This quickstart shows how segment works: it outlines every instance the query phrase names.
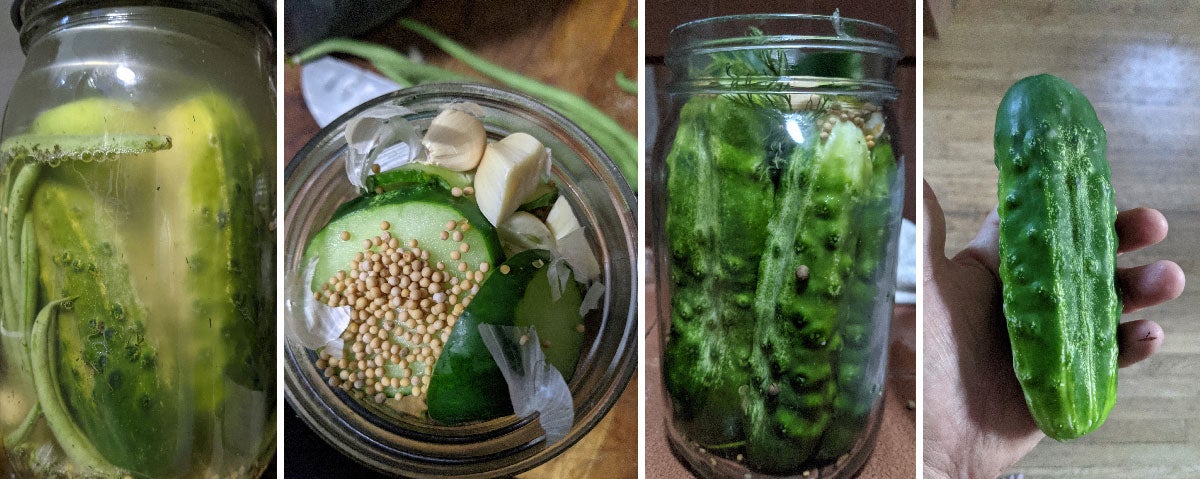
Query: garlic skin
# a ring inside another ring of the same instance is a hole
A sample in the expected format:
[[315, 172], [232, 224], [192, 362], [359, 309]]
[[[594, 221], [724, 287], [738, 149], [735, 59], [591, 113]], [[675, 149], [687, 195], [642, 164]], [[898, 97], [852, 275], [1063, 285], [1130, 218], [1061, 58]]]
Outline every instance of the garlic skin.
[[505, 254], [510, 257], [525, 250], [534, 249], [541, 249], [556, 251], [557, 245], [552, 233], [544, 223], [534, 215], [524, 211], [516, 211], [503, 222], [495, 227]]
[[487, 143], [487, 136], [481, 121], [469, 113], [454, 109], [445, 109], [431, 123], [422, 141], [427, 153], [426, 163], [442, 167], [454, 171], [460, 172], [472, 170], [478, 166], [484, 154]]
[[552, 207], [547, 216], [546, 224], [555, 240], [559, 255], [566, 259], [574, 272], [578, 281], [586, 283], [598, 278], [600, 271], [600, 267], [581, 226], [570, 205], [564, 196], [560, 196]]
[[485, 149], [474, 178], [475, 196], [480, 210], [492, 225], [499, 225], [515, 212], [520, 204], [529, 198], [536, 188], [540, 180], [542, 172], [547, 169], [550, 159], [546, 148], [535, 138], [525, 133], [517, 132], [497, 142], [488, 144]]

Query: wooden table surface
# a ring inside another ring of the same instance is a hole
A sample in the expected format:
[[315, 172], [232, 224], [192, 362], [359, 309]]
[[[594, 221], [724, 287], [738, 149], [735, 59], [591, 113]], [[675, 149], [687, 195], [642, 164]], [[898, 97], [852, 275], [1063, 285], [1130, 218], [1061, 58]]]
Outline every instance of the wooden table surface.
[[[423, 1], [406, 13], [446, 34], [487, 59], [528, 76], [583, 96], [632, 132], [637, 130], [637, 97], [618, 90], [613, 80], [619, 71], [632, 78], [638, 76], [637, 33], [631, 22], [637, 17], [637, 2], [625, 0], [606, 1], [530, 0], [499, 2], [465, 0]], [[637, 478], [638, 412], [639, 377], [634, 376], [612, 410], [587, 436], [560, 456], [520, 476], [527, 479], [548, 478]], [[300, 89], [300, 67], [286, 66], [284, 80], [285, 158], [291, 159], [318, 130], [304, 104]], [[362, 35], [363, 39], [386, 44], [406, 53], [411, 46], [419, 49], [427, 62], [473, 76], [479, 75], [402, 28], [390, 23]], [[343, 471], [345, 477], [362, 477], [354, 471]], [[288, 433], [285, 429], [283, 437], [286, 449]]]
[[1163, 211], [1170, 224], [1170, 235], [1159, 245], [1120, 257], [1120, 266], [1144, 264], [1161, 258], [1176, 261], [1192, 280], [1179, 299], [1127, 316], [1123, 320], [1146, 318], [1160, 322], [1165, 332], [1163, 347], [1155, 357], [1120, 372], [1117, 403], [1104, 427], [1069, 444], [1046, 440], [1009, 471], [1031, 477], [1127, 478], [1132, 477], [1200, 477], [1200, 324], [1195, 315], [1200, 309], [1200, 254], [1200, 131], [1194, 127], [1200, 120], [1200, 6], [1194, 2], [1047, 2], [1043, 1], [985, 2], [959, 1], [939, 39], [925, 39], [924, 175], [937, 194], [947, 215], [948, 252], [957, 252], [968, 242], [996, 201], [996, 172], [993, 162], [992, 136], [996, 106], [1009, 85], [1025, 76], [1049, 71], [1075, 84], [1091, 99], [1108, 133], [1109, 157], [1119, 210], [1148, 205]]

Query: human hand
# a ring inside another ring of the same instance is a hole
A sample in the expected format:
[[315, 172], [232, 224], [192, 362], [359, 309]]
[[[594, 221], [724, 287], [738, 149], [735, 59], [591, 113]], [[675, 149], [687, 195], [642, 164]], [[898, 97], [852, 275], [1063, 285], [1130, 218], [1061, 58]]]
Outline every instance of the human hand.
[[[994, 208], [970, 244], [951, 259], [945, 256], [945, 216], [928, 182], [924, 186], [925, 237], [924, 254], [924, 378], [923, 382], [924, 426], [924, 469], [926, 478], [993, 478], [1030, 451], [1044, 436], [1031, 417], [1013, 368], [1011, 348], [1002, 309], [998, 245], [999, 218]], [[1117, 270], [1125, 314], [1164, 302], [1181, 295], [1185, 278], [1178, 264], [1163, 260], [1142, 266]], [[1137, 250], [1163, 241], [1169, 229], [1165, 218], [1158, 210], [1139, 208], [1119, 213], [1116, 223], [1119, 253]], [[1163, 340], [1162, 328], [1151, 320], [1135, 320], [1118, 325], [1118, 366], [1126, 367], [1153, 355]]]

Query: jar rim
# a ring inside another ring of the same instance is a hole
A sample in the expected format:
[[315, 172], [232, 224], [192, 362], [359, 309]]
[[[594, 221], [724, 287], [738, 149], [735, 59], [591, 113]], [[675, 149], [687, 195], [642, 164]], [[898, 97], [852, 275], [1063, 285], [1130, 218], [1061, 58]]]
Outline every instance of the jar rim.
[[[903, 55], [898, 46], [898, 37], [892, 29], [882, 24], [853, 18], [843, 17], [836, 11], [831, 15], [803, 14], [780, 14], [776, 13], [729, 15], [694, 20], [678, 25], [669, 32], [669, 55], [679, 55], [707, 51], [746, 48], [801, 48], [847, 50], [878, 54], [890, 58], [899, 58]], [[749, 34], [749, 28], [769, 23], [787, 27], [788, 31], [799, 33], [763, 33], [759, 35]]]
[[268, 0], [222, 0], [216, 1], [194, 0], [167, 1], [149, 0], [136, 1], [130, 0], [85, 1], [71, 0], [13, 0], [10, 12], [11, 23], [18, 32], [23, 50], [29, 48], [35, 32], [45, 28], [68, 23], [77, 19], [99, 17], [116, 8], [163, 8], [189, 11], [211, 16], [254, 30], [273, 38], [275, 33], [275, 4]]
[[[290, 336], [286, 325], [283, 348], [285, 397], [305, 423], [321, 438], [358, 462], [380, 472], [415, 477], [490, 477], [520, 473], [547, 461], [583, 438], [615, 405], [637, 369], [636, 233], [636, 198], [611, 159], [583, 130], [537, 99], [507, 89], [474, 83], [449, 82], [420, 85], [382, 95], [351, 110], [316, 133], [285, 167], [284, 223], [286, 229], [283, 265], [287, 276], [293, 279], [309, 231], [324, 219], [313, 216], [322, 204], [340, 202], [339, 194], [318, 177], [320, 171], [341, 171], [340, 158], [345, 147], [344, 130], [346, 121], [384, 103], [412, 108], [409, 120], [429, 119], [436, 113], [433, 105], [453, 101], [471, 101], [489, 110], [532, 116], [521, 123], [495, 122], [496, 134], [521, 131], [543, 138], [533, 131], [514, 126], [545, 128], [546, 137], [562, 142], [564, 148], [586, 155], [577, 166], [591, 171], [597, 178], [572, 179], [574, 167], [564, 166], [558, 179], [564, 193], [586, 199], [604, 189], [608, 200], [574, 211], [601, 238], [595, 243], [610, 270], [605, 273], [607, 291], [600, 310], [602, 324], [593, 343], [581, 351], [581, 364], [570, 382], [576, 414], [570, 433], [562, 440], [548, 445], [534, 416], [507, 416], [489, 421], [456, 426], [437, 426], [416, 418], [393, 423], [384, 418], [362, 413], [325, 384], [313, 365], [317, 355]], [[621, 233], [614, 229], [606, 240], [598, 216], [620, 222]], [[285, 316], [302, 312], [293, 309], [291, 298], [285, 300]], [[342, 175], [338, 183], [348, 185]]]

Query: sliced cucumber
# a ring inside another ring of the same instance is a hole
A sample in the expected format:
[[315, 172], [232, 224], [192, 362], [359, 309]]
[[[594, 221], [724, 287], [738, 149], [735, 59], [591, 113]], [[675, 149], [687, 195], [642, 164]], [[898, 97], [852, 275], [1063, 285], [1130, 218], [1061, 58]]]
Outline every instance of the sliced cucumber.
[[[552, 299], [548, 267], [539, 268], [531, 279], [515, 311], [514, 324], [523, 327], [534, 326], [542, 343], [542, 350], [548, 362], [559, 370], [565, 380], [570, 381], [579, 358], [583, 335], [578, 328], [583, 323], [579, 311], [582, 300], [580, 291], [572, 272], [557, 301]], [[567, 268], [565, 264], [560, 263], [560, 268]]]
[[434, 184], [449, 190], [455, 187], [462, 188], [472, 186], [474, 179], [473, 173], [453, 171], [439, 166], [420, 163], [408, 163], [397, 168], [372, 175], [368, 177], [367, 186], [372, 193], [378, 187], [385, 191], [407, 188], [415, 186]]
[[[317, 262], [311, 288], [315, 291], [339, 271], [347, 269], [355, 254], [363, 251], [363, 241], [382, 235], [381, 222], [388, 221], [391, 236], [403, 242], [406, 248], [408, 240], [415, 239], [421, 249], [429, 252], [429, 263], [445, 262], [445, 270], [461, 278], [465, 275], [456, 268], [460, 262], [465, 262], [471, 272], [479, 269], [480, 264], [486, 262], [494, 266], [503, 257], [495, 231], [469, 198], [454, 197], [442, 188], [425, 187], [390, 191], [377, 195], [361, 197], [342, 206], [334, 215], [334, 219], [311, 240], [306, 250], [305, 263], [316, 257]], [[465, 219], [470, 226], [462, 235], [462, 241], [442, 240], [441, 236], [450, 220], [460, 225]], [[460, 252], [460, 242], [469, 245], [468, 252]], [[451, 252], [458, 252], [460, 260], [453, 260]]]
[[483, 341], [478, 329], [478, 324], [513, 325], [516, 311], [532, 279], [552, 261], [553, 255], [547, 250], [528, 250], [514, 256], [497, 269], [499, 274], [493, 274], [484, 282], [470, 304], [459, 317], [434, 368], [427, 393], [428, 414], [430, 418], [448, 424], [455, 424], [493, 419], [513, 412], [506, 381]]

